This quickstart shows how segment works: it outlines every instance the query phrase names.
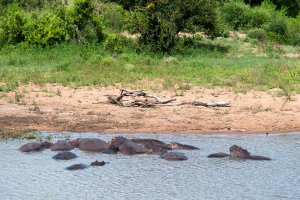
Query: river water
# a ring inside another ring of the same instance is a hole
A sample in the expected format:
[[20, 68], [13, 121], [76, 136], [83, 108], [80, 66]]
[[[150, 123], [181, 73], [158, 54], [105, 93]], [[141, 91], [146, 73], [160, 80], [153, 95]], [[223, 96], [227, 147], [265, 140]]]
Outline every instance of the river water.
[[[188, 157], [188, 161], [175, 162], [165, 161], [154, 155], [125, 156], [121, 155], [106, 155], [95, 153], [87, 153], [76, 149], [72, 151], [78, 155], [78, 159], [67, 161], [57, 161], [51, 158], [56, 153], [49, 150], [33, 153], [20, 153], [17, 148], [30, 141], [24, 140], [18, 140], [0, 141], [0, 200], [37, 200], [118, 199], [149, 199], [153, 200], [160, 199], [184, 200], [201, 199], [229, 199], [267, 199], [300, 199], [300, 133], [289, 133], [291, 134], [265, 135], [210, 135], [148, 134], [125, 134], [126, 138], [150, 138], [168, 142], [174, 141], [196, 146], [202, 149], [195, 151], [183, 151]], [[249, 151], [254, 155], [259, 155], [271, 157], [273, 161], [255, 161], [251, 160], [241, 161], [235, 161], [227, 159], [208, 159], [207, 155], [218, 152], [228, 152], [229, 147], [234, 144], [241, 146]], [[109, 141], [113, 135], [109, 134], [85, 133], [40, 133], [44, 136], [52, 134], [52, 143], [58, 139], [84, 137], [99, 137], [104, 140]], [[68, 166], [78, 163], [89, 164], [96, 159], [100, 161], [104, 160], [110, 163], [102, 167], [91, 167], [85, 170], [73, 171], [64, 170]]]

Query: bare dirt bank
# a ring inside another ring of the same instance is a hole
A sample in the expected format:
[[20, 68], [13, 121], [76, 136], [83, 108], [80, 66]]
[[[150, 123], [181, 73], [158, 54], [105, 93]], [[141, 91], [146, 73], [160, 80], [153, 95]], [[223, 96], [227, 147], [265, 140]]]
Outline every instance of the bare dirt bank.
[[215, 108], [209, 107], [181, 106], [177, 106], [153, 108], [121, 107], [107, 103], [107, 95], [118, 95], [119, 89], [112, 87], [101, 88], [91, 87], [76, 88], [53, 85], [38, 86], [31, 84], [25, 86], [19, 87], [16, 91], [7, 93], [0, 93], [0, 127], [5, 129], [28, 130], [74, 131], [117, 132], [169, 133], [219, 133], [223, 134], [232, 133], [271, 133], [300, 132], [300, 95], [295, 95], [289, 100], [285, 97], [279, 97], [274, 94], [278, 91], [260, 92], [252, 91], [245, 94], [235, 93], [229, 89], [205, 89], [197, 87], [193, 87], [187, 91], [183, 92], [169, 91], [155, 92], [155, 94], [165, 99], [176, 98], [179, 102], [192, 101], [201, 101], [206, 102], [227, 100], [231, 100], [231, 107], [219, 107]]

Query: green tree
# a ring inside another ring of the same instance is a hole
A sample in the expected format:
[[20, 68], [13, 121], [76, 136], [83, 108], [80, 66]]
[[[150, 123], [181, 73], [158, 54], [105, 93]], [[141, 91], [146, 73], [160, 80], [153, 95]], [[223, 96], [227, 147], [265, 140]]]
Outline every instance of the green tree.
[[171, 50], [175, 47], [178, 40], [177, 36], [179, 32], [183, 31], [187, 32], [204, 31], [212, 36], [216, 28], [216, 13], [215, 9], [216, 5], [216, 0], [137, 0], [133, 1], [125, 0], [126, 1], [118, 0], [111, 0], [122, 5], [126, 9], [131, 11], [131, 16], [128, 21], [133, 32], [139, 32], [141, 35], [140, 41], [142, 44], [151, 45], [152, 50], [166, 52]]

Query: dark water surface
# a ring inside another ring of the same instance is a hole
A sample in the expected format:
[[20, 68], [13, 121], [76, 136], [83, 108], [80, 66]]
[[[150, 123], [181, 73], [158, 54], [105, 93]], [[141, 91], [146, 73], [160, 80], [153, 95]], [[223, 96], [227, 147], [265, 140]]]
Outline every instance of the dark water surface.
[[[0, 200], [40, 200], [115, 199], [178, 199], [182, 200], [201, 199], [256, 199], [300, 199], [300, 133], [290, 133], [292, 134], [263, 135], [190, 135], [166, 134], [162, 135], [154, 134], [125, 134], [126, 138], [150, 138], [157, 139], [167, 142], [175, 141], [196, 146], [202, 149], [198, 151], [183, 151], [190, 159], [182, 162], [171, 162], [163, 160], [154, 155], [125, 156], [121, 155], [107, 155], [83, 152], [77, 149], [73, 150], [79, 157], [70, 161], [57, 161], [51, 158], [57, 153], [49, 150], [28, 154], [20, 152], [16, 149], [29, 141], [21, 140], [0, 141]], [[229, 147], [234, 144], [244, 147], [253, 154], [271, 157], [273, 161], [235, 161], [227, 159], [210, 159], [205, 156], [209, 154], [219, 152], [228, 152]], [[109, 141], [113, 135], [108, 134], [86, 133], [82, 134], [78, 133], [58, 134], [51, 133], [53, 142], [59, 139], [83, 137], [97, 137]], [[93, 167], [80, 171], [66, 171], [65, 167], [78, 163], [89, 164], [96, 159], [100, 161], [104, 160], [110, 163], [102, 167]], [[50, 133], [41, 133], [45, 135]]]

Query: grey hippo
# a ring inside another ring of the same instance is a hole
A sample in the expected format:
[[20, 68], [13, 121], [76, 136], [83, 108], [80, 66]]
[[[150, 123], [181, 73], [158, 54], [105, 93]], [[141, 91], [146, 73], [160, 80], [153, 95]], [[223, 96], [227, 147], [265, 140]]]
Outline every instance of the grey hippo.
[[65, 140], [60, 140], [58, 141], [52, 145], [50, 146], [50, 150], [55, 151], [68, 151], [74, 149], [74, 146], [72, 144]]
[[73, 159], [78, 157], [77, 155], [71, 152], [67, 151], [63, 152], [61, 152], [52, 157], [53, 159], [60, 160], [68, 160]]
[[183, 161], [188, 159], [187, 156], [186, 157], [183, 153], [175, 152], [170, 152], [166, 153], [162, 154], [161, 153], [160, 158], [164, 159], [168, 161]]
[[198, 149], [200, 148], [189, 145], [178, 143], [174, 142], [170, 142], [172, 143], [168, 144], [168, 147], [172, 148], [170, 149], [174, 149], [189, 150], [200, 150]]
[[220, 158], [229, 157], [230, 159], [237, 160], [247, 159], [252, 160], [271, 160], [271, 158], [262, 156], [251, 155], [247, 150], [242, 148], [242, 147], [235, 145], [234, 145], [229, 148], [230, 154], [223, 153], [219, 153], [211, 154], [207, 157], [212, 158]]
[[46, 141], [39, 141], [37, 142], [32, 142], [25, 144], [18, 149], [22, 152], [28, 152], [41, 151], [45, 149], [47, 149], [53, 144]]

